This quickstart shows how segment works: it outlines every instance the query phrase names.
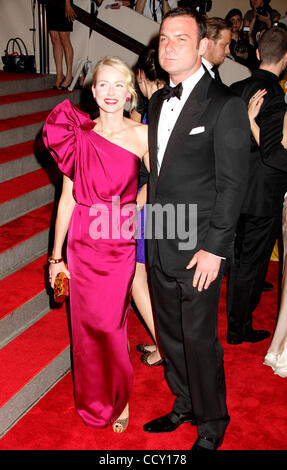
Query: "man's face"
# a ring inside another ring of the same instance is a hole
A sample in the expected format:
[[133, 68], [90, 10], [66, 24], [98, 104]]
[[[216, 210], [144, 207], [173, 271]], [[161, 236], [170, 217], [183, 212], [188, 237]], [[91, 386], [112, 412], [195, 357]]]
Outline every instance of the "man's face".
[[232, 24], [232, 32], [238, 32], [240, 29], [242, 23], [242, 19], [240, 15], [235, 15], [229, 19]]
[[261, 6], [263, 6], [263, 0], [251, 0], [251, 5], [253, 8], [257, 8]]
[[175, 85], [192, 75], [201, 66], [201, 58], [207, 46], [207, 42], [206, 38], [201, 40], [198, 45], [198, 27], [194, 18], [189, 16], [178, 16], [176, 17], [168, 17], [163, 21], [160, 32], [159, 45], [159, 61], [162, 68], [169, 74], [172, 81]]
[[209, 41], [208, 49], [205, 57], [208, 61], [214, 65], [218, 66], [223, 63], [226, 56], [230, 51], [229, 47], [231, 40], [231, 30], [222, 30], [219, 37], [216, 41], [210, 40]]

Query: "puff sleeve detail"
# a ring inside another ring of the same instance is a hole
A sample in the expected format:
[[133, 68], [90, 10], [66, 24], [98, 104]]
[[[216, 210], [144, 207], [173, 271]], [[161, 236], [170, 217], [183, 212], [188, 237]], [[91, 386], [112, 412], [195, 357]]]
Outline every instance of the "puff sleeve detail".
[[44, 144], [49, 151], [56, 162], [61, 172], [73, 180], [74, 180], [74, 176], [75, 164], [80, 155], [81, 143], [81, 130], [86, 128], [91, 129], [94, 127], [94, 123], [89, 117], [89, 115], [81, 111], [67, 99], [54, 108], [48, 116], [44, 125], [42, 134]]

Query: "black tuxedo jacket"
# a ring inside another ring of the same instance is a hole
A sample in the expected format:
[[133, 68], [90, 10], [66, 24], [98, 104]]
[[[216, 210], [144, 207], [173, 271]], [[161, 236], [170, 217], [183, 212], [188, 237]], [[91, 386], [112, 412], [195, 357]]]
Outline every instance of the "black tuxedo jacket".
[[[242, 99], [232, 94], [228, 88], [215, 82], [207, 71], [192, 91], [179, 116], [168, 142], [159, 175], [157, 169], [157, 137], [158, 123], [163, 100], [161, 90], [152, 95], [149, 108], [149, 141], [150, 163], [149, 192], [147, 222], [149, 264], [153, 265], [155, 253], [155, 244], [158, 243], [158, 252], [163, 269], [168, 275], [184, 278], [193, 276], [193, 270], [186, 270], [186, 266], [196, 251], [202, 249], [222, 257], [231, 256], [234, 234], [247, 184], [248, 172], [250, 129], [246, 107]], [[167, 203], [175, 209], [175, 236], [170, 238], [166, 236], [168, 221], [166, 217], [154, 219], [152, 208], [158, 204], [164, 207]], [[193, 248], [179, 249], [179, 243], [184, 242], [178, 234], [184, 230], [196, 230], [193, 234]], [[197, 227], [190, 223], [189, 205], [197, 205]], [[181, 211], [177, 222], [179, 208], [178, 204], [184, 204], [186, 209], [184, 218]], [[159, 239], [157, 229], [162, 225], [164, 237]]]
[[[277, 156], [273, 153], [273, 162], [267, 158], [263, 160], [262, 155], [271, 155], [270, 149], [273, 138], [277, 137], [282, 134], [283, 115], [282, 110], [286, 106], [284, 102], [284, 94], [283, 90], [279, 84], [279, 80], [276, 75], [268, 71], [261, 69], [254, 71], [251, 77], [236, 83], [232, 84], [230, 88], [248, 104], [251, 97], [256, 91], [266, 89], [268, 93], [264, 96], [264, 100], [256, 120], [259, 126], [265, 129], [261, 138], [259, 148], [251, 133], [250, 134], [251, 149], [250, 156], [250, 173], [246, 197], [243, 204], [242, 213], [257, 216], [270, 217], [281, 214], [284, 195], [287, 189], [287, 175], [278, 169], [281, 165], [276, 165]], [[270, 142], [266, 146], [266, 140]]]
[[[260, 152], [264, 163], [271, 167], [275, 168], [286, 173], [287, 173], [287, 149], [283, 147], [282, 143], [283, 133], [284, 118], [287, 111], [287, 101], [285, 101], [285, 96], [280, 95], [271, 100], [267, 107], [265, 109], [260, 115], [258, 123], [260, 127]], [[286, 184], [285, 187], [287, 193], [287, 184], [286, 179], [287, 175], [285, 175], [284, 180]]]

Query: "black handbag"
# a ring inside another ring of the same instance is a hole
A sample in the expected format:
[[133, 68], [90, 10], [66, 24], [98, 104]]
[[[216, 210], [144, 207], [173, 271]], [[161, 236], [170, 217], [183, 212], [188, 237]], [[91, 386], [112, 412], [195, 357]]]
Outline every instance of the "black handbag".
[[[29, 55], [25, 44], [21, 38], [17, 37], [15, 38], [10, 38], [6, 46], [5, 54], [2, 58], [3, 66], [3, 70], [6, 72], [29, 73], [36, 73], [35, 62], [35, 55]], [[10, 46], [10, 51], [8, 50]]]

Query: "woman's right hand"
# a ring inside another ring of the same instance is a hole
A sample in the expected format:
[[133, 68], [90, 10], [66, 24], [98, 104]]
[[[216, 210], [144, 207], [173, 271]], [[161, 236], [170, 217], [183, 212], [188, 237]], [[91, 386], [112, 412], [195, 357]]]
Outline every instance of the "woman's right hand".
[[50, 263], [49, 266], [49, 282], [52, 288], [54, 288], [54, 285], [55, 279], [58, 273], [63, 272], [65, 273], [69, 280], [70, 278], [70, 274], [64, 262], [63, 261], [59, 263]]

